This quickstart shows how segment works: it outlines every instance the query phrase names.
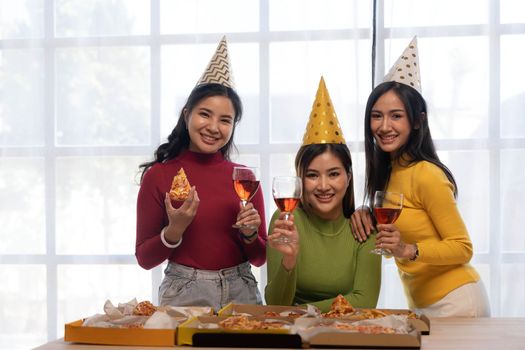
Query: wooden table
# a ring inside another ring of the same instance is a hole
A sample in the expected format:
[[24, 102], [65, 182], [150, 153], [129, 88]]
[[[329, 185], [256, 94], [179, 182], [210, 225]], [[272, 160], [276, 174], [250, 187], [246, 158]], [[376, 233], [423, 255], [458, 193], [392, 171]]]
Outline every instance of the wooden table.
[[[422, 336], [422, 350], [465, 350], [470, 349], [477, 350], [494, 349], [498, 350], [525, 349], [525, 318], [479, 318], [477, 319], [445, 318], [439, 319], [431, 319], [431, 334], [427, 336]], [[66, 343], [62, 340], [56, 340], [36, 348], [36, 350], [115, 350], [119, 349], [136, 350], [160, 350], [173, 349], [173, 347], [137, 347], [115, 346], [87, 345]], [[185, 349], [196, 349], [202, 350], [211, 348], [197, 348], [185, 347]]]

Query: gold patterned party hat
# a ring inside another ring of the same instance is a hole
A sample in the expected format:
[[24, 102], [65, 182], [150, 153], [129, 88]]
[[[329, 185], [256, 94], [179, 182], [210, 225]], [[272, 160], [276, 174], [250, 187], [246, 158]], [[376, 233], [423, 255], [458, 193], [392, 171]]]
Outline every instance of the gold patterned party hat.
[[309, 119], [303, 139], [303, 146], [313, 144], [325, 144], [327, 143], [342, 144], [346, 143], [337, 117], [334, 109], [323, 77], [321, 77], [315, 100], [313, 104]]
[[385, 76], [383, 80], [384, 82], [391, 81], [395, 81], [412, 87], [420, 93], [422, 93], [420, 77], [417, 42], [417, 37], [415, 36], [398, 59]]
[[217, 48], [206, 69], [200, 78], [196, 85], [211, 83], [219, 84], [234, 89], [234, 83], [228, 51], [226, 37], [223, 36], [217, 47]]

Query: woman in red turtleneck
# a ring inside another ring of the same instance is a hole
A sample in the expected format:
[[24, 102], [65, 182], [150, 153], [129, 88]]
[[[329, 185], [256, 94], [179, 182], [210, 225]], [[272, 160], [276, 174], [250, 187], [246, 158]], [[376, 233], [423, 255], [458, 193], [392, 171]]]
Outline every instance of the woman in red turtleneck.
[[[142, 170], [141, 185], [137, 202], [137, 224], [136, 255], [139, 265], [146, 269], [151, 269], [168, 259], [169, 263], [159, 290], [159, 305], [192, 305], [211, 306], [217, 309], [232, 301], [240, 303], [258, 303], [262, 302], [250, 265], [260, 266], [265, 263], [266, 249], [266, 234], [263, 197], [261, 191], [257, 192], [249, 204], [243, 207], [233, 189], [232, 180], [233, 167], [238, 165], [229, 160], [235, 127], [242, 115], [242, 105], [239, 97], [233, 89], [219, 84], [203, 84], [196, 87], [191, 93], [167, 142], [159, 146], [155, 153], [155, 159], [140, 166]], [[192, 187], [188, 198], [183, 202], [172, 202], [168, 195], [172, 180], [182, 166]], [[250, 225], [257, 228], [239, 229], [231, 228], [234, 223]]]

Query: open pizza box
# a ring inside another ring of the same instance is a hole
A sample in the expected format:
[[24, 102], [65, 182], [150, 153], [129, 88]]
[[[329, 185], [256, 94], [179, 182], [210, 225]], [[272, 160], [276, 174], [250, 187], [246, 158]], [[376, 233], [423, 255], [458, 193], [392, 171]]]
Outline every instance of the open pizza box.
[[155, 329], [133, 328], [117, 328], [87, 327], [83, 326], [84, 320], [78, 320], [73, 322], [65, 324], [65, 330], [64, 341], [69, 342], [92, 344], [118, 345], [153, 346], [172, 346], [176, 345], [176, 329]]
[[71, 342], [89, 344], [116, 345], [155, 346], [176, 346], [176, 329], [180, 324], [197, 315], [209, 315], [214, 312], [210, 307], [177, 307], [169, 306], [157, 307], [157, 311], [151, 316], [130, 315], [128, 311], [121, 313], [128, 307], [133, 307], [134, 303], [119, 304], [119, 308], [114, 307], [109, 300], [104, 307], [105, 314], [96, 314], [84, 319], [65, 324], [65, 330], [64, 341]]
[[[421, 315], [417, 315], [417, 317], [415, 318], [410, 318], [409, 320], [417, 331], [418, 331], [423, 335], [429, 335], [430, 333], [430, 321], [429, 319], [426, 315], [422, 314]], [[406, 309], [382, 309], [383, 311], [402, 315], [403, 314], [411, 314], [411, 311]]]
[[260, 316], [248, 316], [248, 319], [262, 321], [273, 321], [285, 323], [285, 328], [257, 329], [226, 329], [219, 326], [219, 322], [229, 318], [226, 316], [199, 316], [188, 320], [180, 325], [177, 330], [177, 345], [190, 345], [198, 347], [214, 346], [215, 347], [233, 347], [294, 348], [301, 348], [302, 344], [300, 336], [292, 333], [293, 321], [283, 321], [282, 318], [277, 319], [273, 319]]
[[[303, 306], [262, 305], [240, 304], [230, 303], [218, 311], [219, 316], [241, 315], [260, 316], [268, 316], [273, 313], [272, 317], [296, 318], [299, 313], [303, 317], [320, 317], [320, 313], [318, 309], [311, 305]], [[356, 308], [356, 315], [351, 315], [346, 319], [354, 321], [362, 320], [366, 310], [371, 310], [377, 313], [405, 315], [413, 314], [409, 309], [362, 309]], [[414, 327], [418, 331], [423, 335], [428, 335], [430, 332], [430, 320], [424, 315], [417, 315], [417, 318], [410, 318], [409, 321]]]
[[359, 313], [368, 310], [370, 310], [375, 313], [384, 313], [388, 315], [394, 314], [395, 315], [411, 315], [416, 317], [409, 318], [409, 322], [413, 325], [415, 329], [423, 335], [430, 335], [430, 321], [428, 317], [424, 314], [420, 315], [416, 315], [407, 309], [361, 309], [357, 308], [356, 316], [347, 318], [353, 320], [359, 320], [364, 318], [359, 316]]
[[295, 318], [299, 316], [306, 317], [312, 317], [320, 315], [320, 313], [317, 309], [310, 305], [308, 307], [304, 306], [294, 306], [272, 305], [237, 304], [233, 303], [229, 303], [217, 312], [219, 316], [243, 315], [252, 316], [280, 317], [289, 318]]
[[[300, 335], [305, 347], [333, 347], [356, 348], [388, 348], [411, 349], [419, 349], [421, 346], [421, 333], [409, 325], [405, 333], [396, 333], [392, 334], [386, 333], [370, 333], [354, 330], [343, 330], [333, 327], [334, 324], [354, 324], [356, 320], [327, 319], [317, 318], [303, 318], [295, 320], [295, 325], [293, 331]], [[358, 322], [360, 324], [363, 320]], [[371, 322], [378, 322], [376, 320]]]

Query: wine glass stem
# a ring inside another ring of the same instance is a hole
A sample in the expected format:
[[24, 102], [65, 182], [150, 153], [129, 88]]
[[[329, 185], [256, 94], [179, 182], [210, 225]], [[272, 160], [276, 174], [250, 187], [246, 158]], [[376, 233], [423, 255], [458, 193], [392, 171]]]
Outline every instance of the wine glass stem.
[[287, 220], [289, 219], [290, 213], [286, 212], [284, 216], [284, 219]]
[[242, 201], [241, 199], [242, 206], [245, 207], [246, 206], [248, 201], [243, 199]]

